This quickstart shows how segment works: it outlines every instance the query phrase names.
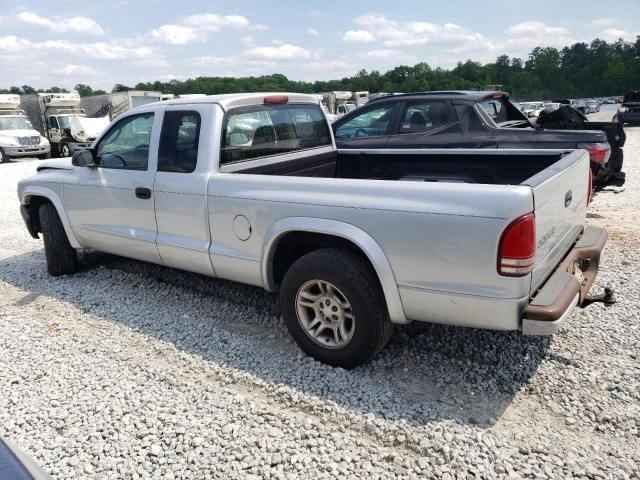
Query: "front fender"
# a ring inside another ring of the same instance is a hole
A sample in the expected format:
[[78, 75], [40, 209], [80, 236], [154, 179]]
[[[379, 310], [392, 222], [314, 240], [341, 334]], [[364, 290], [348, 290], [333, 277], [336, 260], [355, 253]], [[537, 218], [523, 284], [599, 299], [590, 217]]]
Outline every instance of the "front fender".
[[264, 238], [263, 248], [261, 258], [261, 270], [262, 282], [266, 289], [273, 292], [277, 289], [273, 276], [273, 263], [274, 255], [280, 239], [289, 232], [304, 232], [324, 234], [340, 237], [350, 241], [356, 245], [365, 253], [375, 270], [383, 290], [391, 321], [395, 323], [408, 323], [402, 304], [394, 274], [387, 258], [380, 246], [369, 234], [359, 228], [347, 223], [328, 219], [305, 217], [289, 217], [278, 221], [269, 228]]
[[75, 236], [72, 229], [67, 215], [62, 202], [57, 193], [48, 187], [32, 185], [21, 188], [20, 195], [20, 201], [22, 205], [30, 205], [32, 197], [43, 197], [50, 201], [55, 207], [60, 218], [70, 243], [73, 248], [78, 249], [83, 248]]

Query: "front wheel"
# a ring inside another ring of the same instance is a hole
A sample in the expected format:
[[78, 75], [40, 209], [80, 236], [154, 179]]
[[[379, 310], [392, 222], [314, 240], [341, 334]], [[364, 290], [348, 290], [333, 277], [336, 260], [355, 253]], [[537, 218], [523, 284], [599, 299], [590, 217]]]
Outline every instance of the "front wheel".
[[62, 143], [60, 147], [60, 156], [63, 157], [70, 157], [71, 155], [71, 151], [70, 146], [66, 143]]
[[374, 271], [364, 258], [347, 250], [328, 248], [314, 251], [298, 259], [285, 274], [280, 291], [280, 304], [285, 322], [290, 333], [304, 352], [323, 363], [344, 368], [353, 368], [366, 362], [384, 348], [390, 336], [391, 324], [382, 291]]
[[0, 147], [0, 163], [7, 163], [9, 162], [9, 158]]
[[50, 203], [45, 203], [40, 206], [39, 213], [41, 228], [44, 239], [45, 254], [47, 263], [47, 269], [50, 275], [55, 276], [59, 276], [65, 274], [71, 274], [77, 272], [77, 253], [70, 243], [61, 220], [54, 205]]

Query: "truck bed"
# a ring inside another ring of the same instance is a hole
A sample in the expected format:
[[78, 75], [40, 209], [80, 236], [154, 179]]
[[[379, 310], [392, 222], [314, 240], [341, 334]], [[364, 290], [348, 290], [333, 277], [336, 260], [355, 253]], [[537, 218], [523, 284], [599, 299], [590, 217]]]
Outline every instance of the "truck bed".
[[487, 184], [494, 185], [518, 185], [559, 161], [566, 154], [556, 151], [533, 150], [515, 155], [513, 151], [503, 150], [481, 150], [460, 152], [452, 149], [442, 151], [404, 150], [397, 151], [387, 149], [383, 150], [346, 150], [274, 163], [249, 166], [234, 173], [307, 177], [357, 179]]

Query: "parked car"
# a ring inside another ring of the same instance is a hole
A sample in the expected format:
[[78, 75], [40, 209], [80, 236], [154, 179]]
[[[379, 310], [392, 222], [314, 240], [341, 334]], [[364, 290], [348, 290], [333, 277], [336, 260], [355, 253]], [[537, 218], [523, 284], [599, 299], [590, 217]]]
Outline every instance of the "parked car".
[[537, 117], [540, 113], [545, 107], [543, 102], [520, 102], [520, 109], [528, 118]]
[[[585, 150], [391, 150], [369, 149], [336, 150], [329, 125], [317, 98], [305, 94], [223, 94], [199, 99], [181, 99], [139, 107], [118, 117], [88, 150], [75, 152], [72, 159], [56, 159], [39, 164], [36, 175], [19, 181], [18, 193], [25, 225], [35, 239], [42, 233], [49, 274], [73, 274], [78, 268], [77, 250], [93, 249], [280, 291], [280, 307], [289, 332], [305, 352], [324, 363], [349, 368], [367, 361], [387, 344], [393, 323], [424, 321], [545, 335], [557, 332], [574, 307], [584, 303], [608, 235], [604, 229], [583, 226], [591, 193], [589, 155]], [[262, 121], [250, 134], [230, 127], [246, 116]], [[410, 117], [434, 111], [413, 104]], [[190, 135], [180, 135], [185, 125]]]
[[599, 189], [609, 185], [620, 185], [624, 183], [624, 174], [622, 170], [622, 148], [625, 138], [622, 126], [614, 122], [586, 122], [581, 126], [560, 122], [552, 128], [542, 128], [536, 123], [532, 123], [510, 100], [506, 92], [467, 91], [442, 91], [397, 95], [378, 98], [333, 123], [337, 146], [341, 149], [376, 148], [400, 149], [405, 148], [583, 148], [590, 152], [595, 186]]
[[622, 124], [626, 123], [631, 124], [640, 124], [640, 91], [630, 91], [625, 94], [621, 105], [616, 115], [618, 121]]
[[600, 105], [597, 101], [593, 100], [586, 102], [586, 106], [585, 107], [586, 113], [595, 113], [600, 111]]

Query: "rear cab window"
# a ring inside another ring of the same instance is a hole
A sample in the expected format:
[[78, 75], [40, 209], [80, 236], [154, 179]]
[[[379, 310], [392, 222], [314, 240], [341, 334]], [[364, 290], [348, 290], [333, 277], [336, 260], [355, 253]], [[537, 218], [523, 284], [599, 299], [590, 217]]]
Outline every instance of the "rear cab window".
[[526, 115], [517, 107], [510, 102], [506, 96], [499, 96], [495, 98], [488, 97], [479, 103], [482, 108], [489, 116], [497, 126], [509, 122], [526, 120]]
[[331, 135], [327, 121], [319, 105], [315, 104], [272, 104], [235, 108], [227, 113], [223, 130], [221, 157], [221, 165], [246, 161], [321, 147], [332, 146]]

